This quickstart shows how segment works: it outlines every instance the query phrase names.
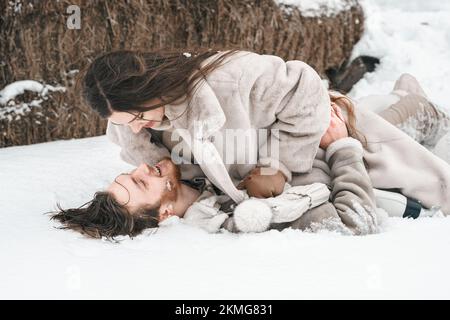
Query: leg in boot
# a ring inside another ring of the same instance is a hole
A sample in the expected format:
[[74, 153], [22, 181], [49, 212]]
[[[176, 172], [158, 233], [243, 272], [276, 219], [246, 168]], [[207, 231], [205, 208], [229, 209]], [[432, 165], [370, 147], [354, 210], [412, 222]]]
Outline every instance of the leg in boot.
[[416, 78], [409, 74], [402, 74], [395, 84], [392, 94], [396, 95], [401, 99], [378, 114], [382, 117], [399, 128], [420, 143], [427, 147], [434, 147], [439, 140], [450, 130], [450, 119], [449, 115], [427, 99], [426, 95]]
[[416, 94], [421, 96], [425, 98], [427, 98], [427, 97], [423, 89], [415, 77], [407, 73], [403, 74], [402, 74], [396, 82], [393, 89], [394, 93], [395, 93], [401, 96], [407, 95], [409, 93]]

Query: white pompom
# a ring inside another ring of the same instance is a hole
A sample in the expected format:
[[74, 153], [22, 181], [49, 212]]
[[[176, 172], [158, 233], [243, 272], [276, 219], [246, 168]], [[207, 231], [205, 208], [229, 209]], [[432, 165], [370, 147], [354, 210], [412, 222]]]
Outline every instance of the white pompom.
[[255, 232], [261, 232], [265, 231], [269, 228], [272, 218], [272, 212], [270, 207], [264, 202], [260, 200], [253, 199], [249, 199], [242, 202], [235, 208], [234, 213], [234, 219], [235, 225], [239, 231], [246, 233]]

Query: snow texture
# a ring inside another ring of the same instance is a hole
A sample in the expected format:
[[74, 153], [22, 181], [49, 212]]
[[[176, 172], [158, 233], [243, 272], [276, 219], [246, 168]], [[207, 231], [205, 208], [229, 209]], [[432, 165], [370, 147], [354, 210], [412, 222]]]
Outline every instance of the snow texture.
[[[41, 103], [46, 99], [49, 92], [60, 91], [64, 92], [67, 88], [60, 86], [53, 86], [46, 84], [45, 85], [33, 80], [23, 80], [21, 81], [17, 81], [10, 84], [0, 90], [0, 119], [7, 118], [10, 122], [15, 114], [16, 116], [23, 115], [31, 110], [31, 107], [41, 107]], [[39, 97], [44, 99], [35, 99], [27, 103], [17, 103], [13, 100], [18, 96], [23, 94], [27, 91], [35, 92], [39, 94]]]
[[342, 11], [348, 10], [358, 2], [355, 0], [275, 0], [280, 6], [288, 12], [290, 12], [292, 7], [297, 7], [303, 17], [311, 17], [328, 16], [326, 17], [334, 16], [338, 14]]
[[402, 73], [409, 73], [416, 77], [430, 99], [443, 109], [450, 113], [450, 92], [449, 88], [450, 72], [450, 1], [434, 0], [423, 1], [419, 0], [361, 0], [365, 15], [365, 31], [362, 38], [355, 47], [352, 54], [352, 59], [362, 55], [369, 55], [378, 57], [381, 61], [374, 72], [368, 73], [354, 87], [350, 93], [351, 97], [355, 99], [372, 94], [386, 94], [392, 91], [395, 82]]
[[118, 149], [103, 136], [98, 137], [0, 149], [0, 160], [2, 191], [0, 197], [0, 298], [56, 298], [60, 299], [83, 298], [214, 299], [236, 298], [271, 299], [316, 298], [450, 298], [449, 256], [446, 252], [450, 244], [450, 218], [424, 218], [416, 221], [391, 217], [383, 233], [361, 237], [345, 236], [330, 232], [309, 233], [288, 229], [281, 232], [273, 230], [258, 234], [210, 234], [200, 229], [182, 224], [179, 219], [170, 219], [158, 231], [150, 230], [134, 239], [125, 238], [118, 244], [105, 241], [87, 239], [75, 232], [55, 229], [58, 225], [42, 213], [54, 208], [58, 200], [64, 208], [78, 206], [89, 200], [95, 191], [106, 187], [118, 173], [130, 170], [130, 166], [118, 160]]

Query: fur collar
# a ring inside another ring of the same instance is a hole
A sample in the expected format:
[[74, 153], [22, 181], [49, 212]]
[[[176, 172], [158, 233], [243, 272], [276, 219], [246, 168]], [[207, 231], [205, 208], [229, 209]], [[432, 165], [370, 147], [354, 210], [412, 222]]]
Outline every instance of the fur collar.
[[218, 100], [214, 92], [206, 80], [199, 85], [192, 98], [188, 101], [175, 105], [165, 105], [165, 114], [176, 129], [187, 129], [193, 138], [202, 140], [207, 138], [222, 128], [226, 121], [226, 117]]

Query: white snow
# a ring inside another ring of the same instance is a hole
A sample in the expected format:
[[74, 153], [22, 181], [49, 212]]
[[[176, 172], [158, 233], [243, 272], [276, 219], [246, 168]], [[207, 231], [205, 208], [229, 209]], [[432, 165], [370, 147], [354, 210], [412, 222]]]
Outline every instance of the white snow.
[[17, 96], [22, 94], [26, 91], [31, 91], [39, 93], [42, 96], [46, 96], [49, 91], [65, 91], [65, 87], [58, 86], [56, 87], [46, 84], [44, 85], [37, 81], [31, 80], [23, 80], [21, 81], [17, 81], [8, 85], [1, 90], [0, 91], [0, 105], [5, 105], [8, 101], [13, 99]]
[[[73, 298], [224, 299], [380, 298], [433, 299], [450, 299], [450, 254], [450, 218], [423, 218], [416, 221], [390, 217], [382, 233], [363, 237], [354, 237], [325, 232], [314, 234], [293, 230], [271, 231], [260, 234], [209, 234], [174, 219], [155, 232], [151, 230], [133, 240], [126, 238], [119, 244], [85, 238], [74, 232], [55, 229], [57, 224], [41, 213], [54, 209], [57, 201], [64, 207], [76, 207], [90, 200], [94, 192], [107, 186], [114, 176], [132, 168], [119, 160], [118, 149], [103, 136], [98, 137], [0, 149], [0, 299], [13, 298], [69, 299]], [[439, 1], [400, 1], [364, 0], [364, 6], [369, 13], [365, 35], [356, 48], [354, 55], [365, 54], [376, 55], [382, 59], [379, 68], [359, 82], [351, 95], [356, 98], [371, 93], [388, 93], [401, 72], [409, 72], [417, 77], [430, 97], [443, 104], [450, 99], [450, 63], [450, 22], [444, 18], [450, 16], [450, 4]]]
[[27, 103], [23, 102], [16, 103], [14, 100], [16, 97], [25, 93], [25, 91], [30, 91], [38, 93], [40, 97], [46, 99], [49, 92], [60, 91], [64, 92], [66, 88], [62, 86], [54, 86], [46, 84], [41, 84], [40, 82], [32, 80], [20, 80], [12, 83], [4, 87], [0, 92], [0, 119], [1, 119], [6, 117], [10, 122], [13, 115], [23, 115], [31, 110], [31, 107], [40, 107], [43, 100], [41, 99], [35, 99]]
[[362, 38], [353, 50], [352, 58], [362, 55], [370, 55], [380, 58], [381, 62], [376, 71], [365, 75], [364, 79], [358, 82], [349, 95], [355, 99], [372, 94], [386, 94], [391, 91], [397, 78], [403, 73], [409, 73], [416, 77], [423, 87], [429, 98], [450, 113], [450, 1], [434, 0], [398, 0], [394, 1], [386, 0], [360, 0], [365, 12], [365, 32]]
[[88, 201], [95, 191], [105, 187], [118, 172], [128, 171], [131, 167], [118, 160], [118, 149], [103, 136], [98, 137], [0, 149], [1, 186], [0, 201], [0, 298], [88, 298], [210, 299], [233, 298], [275, 299], [288, 298], [450, 298], [450, 278], [449, 274], [450, 218], [426, 218], [414, 221], [391, 218], [383, 233], [364, 237], [351, 237], [330, 233], [309, 234], [293, 230], [271, 231], [261, 234], [238, 235], [230, 234], [208, 234], [199, 229], [173, 221], [156, 232], [149, 231], [133, 240], [126, 238], [119, 244], [85, 238], [74, 232], [55, 229], [57, 225], [41, 213], [54, 209], [57, 200], [64, 207], [78, 206]]
[[342, 11], [347, 10], [356, 4], [356, 0], [275, 0], [280, 6], [288, 12], [290, 12], [290, 6], [297, 7], [303, 17], [312, 17], [325, 16], [330, 17], [338, 14]]

